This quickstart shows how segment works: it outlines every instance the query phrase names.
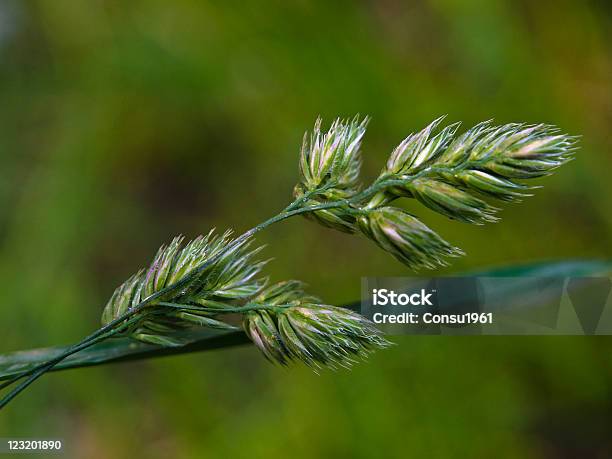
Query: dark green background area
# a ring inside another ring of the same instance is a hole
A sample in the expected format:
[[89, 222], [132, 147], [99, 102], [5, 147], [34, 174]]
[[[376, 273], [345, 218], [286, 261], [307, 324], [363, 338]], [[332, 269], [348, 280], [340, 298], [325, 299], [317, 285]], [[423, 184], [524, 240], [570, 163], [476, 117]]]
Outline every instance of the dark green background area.
[[[483, 1], [370, 2], [3, 1], [0, 5], [0, 352], [73, 342], [98, 326], [100, 311], [115, 287], [150, 259], [159, 245], [180, 232], [191, 238], [213, 227], [243, 231], [278, 211], [289, 201], [297, 175], [297, 157], [302, 134], [320, 114], [324, 120], [361, 113], [373, 116], [364, 143], [364, 178], [374, 178], [395, 144], [442, 113], [469, 126], [481, 120], [546, 122], [583, 137], [577, 160], [541, 182], [546, 187], [521, 204], [505, 206], [502, 223], [478, 227], [452, 222], [414, 205], [425, 222], [469, 254], [439, 273], [457, 273], [486, 267], [538, 260], [611, 256], [612, 199], [610, 126], [612, 121], [610, 9], [602, 1]], [[0, 436], [63, 437], [70, 458], [187, 457], [458, 457], [487, 458], [610, 457], [612, 453], [612, 341], [606, 337], [528, 338], [402, 336], [393, 340], [398, 344], [349, 371], [314, 373], [304, 368], [275, 369], [252, 347], [52, 374], [33, 386], [0, 414]], [[401, 276], [414, 274], [365, 239], [336, 233], [299, 218], [262, 233], [257, 242], [269, 244], [264, 254], [274, 258], [267, 271], [275, 279], [299, 278], [331, 304], [340, 304], [360, 298], [360, 276]]]

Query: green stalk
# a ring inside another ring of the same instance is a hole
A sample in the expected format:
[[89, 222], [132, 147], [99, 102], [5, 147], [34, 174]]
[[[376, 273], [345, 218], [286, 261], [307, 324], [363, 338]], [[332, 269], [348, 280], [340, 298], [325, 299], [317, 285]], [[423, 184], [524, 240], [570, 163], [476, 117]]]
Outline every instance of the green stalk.
[[[575, 147], [576, 138], [560, 134], [553, 126], [514, 124], [495, 127], [488, 122], [481, 123], [455, 139], [458, 123], [448, 126], [431, 137], [442, 118], [438, 118], [422, 131], [405, 139], [392, 154], [383, 172], [370, 186], [359, 192], [360, 143], [368, 122], [355, 117], [352, 121], [335, 120], [328, 132], [322, 134], [318, 120], [309, 138], [305, 137], [300, 156], [300, 182], [296, 188], [301, 195], [280, 212], [229, 242], [226, 234], [219, 240], [221, 249], [209, 258], [191, 259], [198, 266], [172, 284], [162, 288], [143, 299], [144, 292], [152, 293], [151, 284], [140, 283], [137, 295], [131, 290], [140, 280], [140, 272], [131, 278], [132, 284], [125, 283], [115, 292], [122, 300], [104, 321], [124, 310], [122, 315], [58, 355], [16, 375], [0, 387], [5, 388], [23, 378], [27, 378], [0, 401], [0, 409], [38, 378], [68, 357], [110, 337], [129, 330], [131, 325], [141, 320], [147, 312], [164, 314], [163, 307], [207, 311], [220, 314], [266, 308], [272, 310], [273, 305], [247, 304], [243, 306], [222, 308], [212, 302], [207, 308], [166, 302], [185, 287], [185, 291], [213, 264], [240, 251], [251, 236], [273, 224], [297, 215], [330, 209], [337, 211], [316, 213], [314, 217], [326, 226], [349, 232], [360, 232], [408, 266], [432, 268], [444, 264], [445, 257], [461, 255], [461, 251], [444, 240], [414, 216], [387, 204], [402, 195], [416, 198], [429, 208], [450, 218], [476, 224], [496, 220], [492, 215], [497, 209], [477, 197], [483, 194], [493, 199], [509, 201], [522, 194], [510, 191], [526, 187], [514, 181], [548, 175], [555, 169], [570, 160]], [[283, 363], [287, 356], [283, 349], [273, 349], [260, 340], [262, 350]], [[258, 323], [257, 314], [248, 314], [253, 317], [253, 332], [266, 336], [271, 328], [264, 322]], [[159, 251], [161, 259], [180, 246], [181, 238], [176, 238], [169, 252]], [[418, 179], [428, 176], [433, 179], [414, 184]], [[308, 355], [302, 354], [302, 361], [313, 362]], [[384, 340], [376, 340], [365, 343], [382, 345]], [[138, 304], [132, 307], [125, 294]], [[200, 238], [196, 243], [206, 242], [207, 238]], [[330, 360], [318, 358], [324, 364]], [[157, 268], [152, 264], [150, 274]], [[324, 195], [320, 202], [316, 195]], [[458, 183], [447, 183], [439, 178]]]
[[[333, 208], [346, 207], [364, 200], [374, 195], [383, 189], [392, 185], [394, 180], [383, 180], [377, 181], [371, 186], [349, 199], [332, 201], [310, 206], [300, 207], [306, 202], [334, 185], [330, 183], [319, 189], [306, 193], [292, 202], [281, 212], [250, 229], [237, 238], [227, 247], [226, 251], [220, 253], [189, 273], [176, 283], [165, 288], [150, 296], [110, 323], [96, 331], [51, 360], [38, 365], [0, 384], [0, 390], [5, 388], [25, 377], [29, 376], [29, 378], [0, 400], [0, 410], [4, 406], [29, 385], [64, 359], [84, 349], [119, 333], [125, 329], [125, 325], [135, 322], [135, 320], [130, 320], [147, 307], [158, 305], [162, 306], [196, 310], [197, 307], [191, 308], [181, 305], [156, 301], [167, 292], [181, 287], [188, 284], [191, 280], [215, 262], [225, 253], [233, 249], [252, 236], [273, 224], [304, 213]], [[224, 313], [238, 313], [263, 307], [259, 305], [247, 305], [242, 307], [215, 310], [211, 312]], [[417, 178], [431, 169], [425, 169], [413, 177]], [[120, 325], [126, 320], [126, 324]]]
[[22, 374], [0, 384], [0, 390], [5, 388], [20, 379], [28, 375], [33, 373], [51, 363], [56, 364], [71, 355], [100, 341], [100, 336], [105, 336], [121, 323], [137, 313], [138, 306], [135, 309], [128, 312], [117, 318], [105, 326], [100, 328], [77, 343], [71, 346], [58, 356], [33, 368]]
[[[28, 378], [0, 400], [0, 410], [17, 395], [37, 379], [67, 357], [100, 342], [125, 330], [127, 325], [141, 319], [134, 317], [146, 308], [157, 305], [182, 309], [197, 310], [188, 306], [158, 301], [167, 292], [189, 284], [193, 278], [200, 274], [223, 255], [237, 247], [244, 241], [273, 224], [301, 214], [320, 210], [345, 207], [351, 212], [353, 205], [361, 203], [389, 187], [413, 181], [429, 174], [445, 173], [455, 173], [468, 167], [478, 166], [472, 161], [453, 167], [427, 167], [409, 176], [404, 176], [400, 179], [390, 179], [386, 177], [381, 177], [370, 186], [348, 199], [325, 202], [320, 204], [301, 207], [305, 202], [333, 187], [333, 183], [329, 183], [323, 187], [307, 193], [296, 199], [279, 213], [248, 230], [232, 242], [225, 250], [201, 265], [175, 283], [155, 293], [119, 317], [69, 348], [61, 354], [48, 361], [38, 365], [0, 384], [0, 390], [6, 388], [24, 377]], [[223, 313], [238, 313], [263, 307], [259, 305], [246, 305], [241, 307], [214, 310], [210, 312]]]
[[[95, 332], [60, 355], [44, 363], [37, 366], [21, 375], [17, 376], [2, 384], [0, 388], [4, 388], [29, 375], [27, 379], [19, 384], [5, 396], [0, 401], [0, 409], [4, 408], [8, 403], [37, 379], [67, 357], [91, 346], [97, 343], [105, 340], [127, 329], [131, 324], [140, 319], [132, 316], [132, 319], [115, 328], [109, 327], [111, 324]], [[118, 321], [124, 320], [121, 316]], [[113, 326], [117, 326], [116, 322]]]
[[[168, 306], [173, 304], [156, 301], [167, 292], [186, 285], [196, 276], [206, 269], [228, 251], [232, 250], [253, 235], [273, 224], [303, 213], [346, 205], [345, 201], [335, 201], [313, 206], [299, 207], [314, 195], [324, 192], [323, 188], [306, 194], [289, 204], [283, 211], [252, 228], [234, 240], [226, 249], [207, 261], [175, 283], [153, 294], [105, 326], [97, 330], [59, 355], [24, 372], [0, 384], [0, 390], [5, 388], [26, 377], [26, 379], [0, 400], [0, 410], [4, 407], [21, 392], [41, 376], [67, 357], [128, 329], [129, 325], [141, 319], [137, 315], [146, 308], [157, 305]], [[248, 305], [240, 308], [229, 308], [223, 312], [242, 312], [262, 306]], [[181, 309], [188, 309], [182, 305]]]
[[405, 186], [419, 179], [430, 175], [447, 174], [455, 174], [462, 171], [477, 168], [491, 159], [489, 158], [482, 158], [484, 159], [468, 161], [450, 167], [440, 166], [427, 166], [410, 175], [402, 175], [401, 178], [389, 178], [384, 175], [380, 177], [371, 185], [349, 199], [349, 203], [357, 203], [362, 202], [378, 193], [394, 186]]

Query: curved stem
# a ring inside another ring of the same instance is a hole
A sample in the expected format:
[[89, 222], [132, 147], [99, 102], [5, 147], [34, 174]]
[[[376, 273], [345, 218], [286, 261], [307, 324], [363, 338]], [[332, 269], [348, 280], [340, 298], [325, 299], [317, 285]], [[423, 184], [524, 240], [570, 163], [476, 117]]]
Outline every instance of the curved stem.
[[[400, 176], [381, 176], [371, 185], [362, 191], [347, 199], [317, 203], [313, 205], [305, 205], [310, 199], [332, 187], [332, 183], [327, 184], [319, 189], [307, 192], [297, 198], [278, 214], [253, 227], [229, 243], [226, 248], [218, 253], [176, 282], [151, 295], [109, 323], [69, 348], [58, 356], [19, 375], [0, 385], [0, 390], [27, 376], [30, 376], [0, 400], [0, 410], [17, 395], [43, 374], [69, 356], [110, 337], [129, 329], [130, 325], [142, 319], [137, 315], [146, 308], [157, 305], [188, 310], [187, 306], [162, 301], [165, 295], [188, 284], [195, 278], [229, 252], [238, 248], [252, 236], [273, 224], [297, 215], [319, 210], [344, 207], [348, 212], [357, 213], [361, 212], [360, 208], [364, 201], [392, 186], [405, 185], [429, 174], [449, 173], [453, 174], [471, 167], [478, 167], [482, 161], [467, 161], [462, 164], [448, 167], [440, 166], [424, 166], [420, 169], [415, 170], [412, 175]], [[217, 313], [244, 312], [266, 306], [247, 304], [239, 307], [208, 311]]]
[[480, 167], [491, 159], [486, 157], [478, 160], [466, 161], [460, 164], [451, 166], [427, 166], [415, 171], [410, 175], [382, 175], [371, 185], [362, 191], [358, 193], [349, 199], [352, 204], [361, 202], [390, 187], [409, 184], [418, 179], [431, 174], [452, 174], [466, 170]]
[[[82, 349], [86, 348], [89, 343], [96, 343], [99, 337], [111, 331], [124, 321], [135, 315], [135, 314], [141, 310], [137, 307], [125, 313], [89, 335], [76, 344], [68, 348], [66, 351], [50, 360], [31, 369], [24, 373], [6, 381], [0, 384], [0, 390], [5, 388], [20, 379], [35, 372], [39, 369], [51, 363], [59, 363], [60, 361]], [[132, 321], [128, 321], [128, 323], [132, 323]]]
[[[0, 409], [4, 408], [8, 403], [37, 379], [67, 357], [119, 333], [140, 318], [134, 317], [115, 329], [107, 329], [106, 332], [101, 333], [102, 328], [77, 344], [71, 347], [66, 351], [60, 355], [2, 384], [2, 388], [7, 386], [26, 376], [30, 375], [26, 380], [21, 383], [0, 400]], [[94, 335], [97, 335], [93, 338], [90, 338]]]
[[224, 255], [238, 247], [253, 235], [273, 224], [284, 220], [293, 216], [305, 213], [328, 208], [339, 207], [346, 205], [346, 201], [334, 201], [313, 206], [299, 207], [305, 202], [312, 197], [323, 192], [326, 188], [322, 188], [305, 194], [292, 202], [278, 214], [257, 225], [244, 233], [232, 241], [227, 247], [186, 275], [175, 283], [164, 288], [148, 297], [132, 309], [142, 308], [156, 302], [168, 292], [185, 286], [206, 269]]
[[[321, 209], [346, 205], [342, 202], [333, 202], [312, 206], [300, 207], [315, 195], [321, 193], [324, 189], [306, 193], [292, 202], [281, 212], [249, 230], [230, 243], [227, 248], [211, 258], [177, 282], [153, 294], [115, 319], [86, 337], [78, 343], [70, 347], [66, 351], [50, 360], [34, 367], [29, 370], [6, 381], [0, 385], [0, 390], [5, 388], [25, 377], [30, 376], [0, 400], [0, 409], [7, 405], [11, 400], [41, 376], [67, 357], [110, 337], [128, 329], [130, 325], [141, 319], [135, 316], [146, 308], [163, 302], [157, 301], [166, 293], [186, 285], [195, 277], [206, 269], [228, 251], [235, 249], [254, 234], [275, 223], [299, 214]], [[242, 312], [256, 308], [251, 305], [242, 307], [237, 312]]]
[[[353, 204], [376, 192], [383, 186], [385, 182], [377, 182], [372, 186], [350, 199], [325, 202], [319, 204], [303, 206], [305, 203], [315, 196], [322, 193], [333, 185], [329, 184], [319, 189], [305, 193], [297, 198], [278, 214], [253, 227], [232, 241], [227, 247], [189, 273], [178, 281], [149, 296], [126, 312], [77, 343], [58, 356], [10, 379], [0, 385], [0, 389], [5, 388], [25, 377], [28, 377], [8, 394], [0, 400], [0, 409], [7, 405], [12, 399], [41, 376], [67, 357], [110, 337], [128, 329], [131, 324], [142, 319], [136, 316], [146, 308], [157, 305], [182, 309], [196, 309], [183, 305], [161, 301], [165, 294], [185, 286], [229, 251], [235, 250], [253, 235], [273, 224], [297, 215], [330, 208], [349, 207]], [[239, 307], [215, 310], [209, 310], [209, 312], [225, 313], [236, 313], [265, 308], [265, 305], [249, 304]]]
[[[128, 329], [130, 325], [142, 319], [136, 315], [148, 307], [158, 305], [188, 309], [185, 305], [179, 305], [167, 302], [159, 301], [167, 293], [186, 285], [226, 253], [237, 248], [253, 235], [273, 224], [297, 215], [319, 210], [349, 206], [354, 202], [378, 190], [382, 184], [376, 184], [351, 199], [326, 202], [314, 205], [302, 206], [315, 196], [324, 192], [330, 185], [317, 190], [305, 193], [287, 206], [284, 210], [247, 231], [232, 241], [225, 250], [221, 251], [178, 281], [151, 295], [121, 315], [54, 358], [8, 380], [0, 385], [0, 389], [6, 388], [24, 377], [29, 377], [0, 400], [0, 410], [17, 395], [37, 379], [67, 357], [110, 337]], [[261, 309], [262, 305], [247, 304], [243, 306], [215, 311], [210, 311], [219, 313], [244, 312], [255, 309]]]

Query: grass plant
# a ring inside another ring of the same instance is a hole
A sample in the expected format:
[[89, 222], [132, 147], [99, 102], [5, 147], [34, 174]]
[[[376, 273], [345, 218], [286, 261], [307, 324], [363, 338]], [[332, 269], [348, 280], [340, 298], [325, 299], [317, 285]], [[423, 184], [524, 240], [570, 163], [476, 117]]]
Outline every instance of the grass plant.
[[454, 220], [474, 224], [497, 221], [497, 208], [490, 203], [518, 201], [534, 189], [521, 181], [545, 176], [572, 159], [577, 138], [561, 134], [557, 128], [546, 125], [508, 124], [496, 126], [488, 120], [458, 135], [459, 122], [441, 128], [442, 118], [438, 118], [422, 130], [407, 137], [394, 149], [378, 177], [367, 187], [360, 183], [361, 143], [369, 119], [356, 117], [349, 120], [336, 119], [325, 132], [317, 119], [313, 130], [304, 136], [299, 162], [300, 179], [294, 190], [294, 201], [277, 214], [235, 238], [230, 230], [218, 235], [214, 230], [187, 243], [180, 236], [161, 247], [147, 268], [137, 272], [115, 290], [102, 313], [102, 327], [78, 343], [57, 355], [6, 380], [0, 387], [9, 391], [0, 401], [0, 409], [37, 379], [70, 356], [113, 337], [124, 337], [165, 347], [183, 346], [186, 342], [181, 333], [200, 327], [225, 330], [240, 329], [230, 318], [240, 315], [244, 332], [270, 361], [283, 364], [298, 360], [314, 368], [348, 366], [375, 349], [389, 344], [371, 322], [349, 309], [331, 306], [305, 292], [302, 282], [292, 280], [272, 283], [261, 274], [266, 262], [258, 259], [262, 247], [254, 247], [254, 235], [273, 224], [298, 215], [346, 233], [361, 234], [413, 270], [424, 268], [432, 269], [447, 264], [449, 258], [463, 255], [461, 250], [445, 240], [413, 214], [391, 204], [398, 199], [415, 199], [432, 210]]

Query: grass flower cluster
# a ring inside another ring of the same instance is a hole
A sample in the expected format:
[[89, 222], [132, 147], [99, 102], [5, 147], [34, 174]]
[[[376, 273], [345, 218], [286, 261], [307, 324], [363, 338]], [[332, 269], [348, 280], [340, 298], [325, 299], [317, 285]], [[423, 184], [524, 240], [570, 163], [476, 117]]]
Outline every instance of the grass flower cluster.
[[285, 364], [292, 360], [301, 361], [312, 367], [326, 367], [347, 366], [355, 361], [353, 357], [364, 357], [375, 347], [385, 347], [389, 344], [369, 320], [347, 309], [322, 304], [320, 300], [304, 293], [302, 283], [295, 281], [277, 283], [266, 289], [254, 299], [253, 303], [262, 306], [246, 313], [244, 319], [244, 328], [250, 338], [262, 351], [269, 360]]
[[304, 139], [300, 164], [301, 182], [294, 191], [297, 198], [308, 195], [318, 188], [323, 191], [310, 198], [312, 205], [339, 201], [345, 204], [315, 211], [306, 215], [329, 227], [351, 233], [360, 232], [413, 270], [447, 265], [447, 258], [462, 255], [462, 251], [444, 240], [415, 216], [389, 204], [400, 198], [413, 198], [432, 210], [454, 220], [476, 224], [497, 221], [496, 213], [499, 209], [486, 201], [516, 201], [526, 196], [531, 188], [517, 180], [547, 176], [557, 168], [571, 160], [577, 138], [560, 133], [556, 127], [542, 124], [533, 125], [514, 123], [497, 126], [488, 121], [479, 124], [458, 136], [459, 122], [438, 130], [443, 117], [435, 120], [422, 130], [405, 138], [393, 151], [378, 178], [362, 191], [359, 181], [361, 158], [359, 145], [368, 120], [335, 121], [328, 133], [321, 134], [318, 121], [312, 134]]
[[184, 343], [175, 332], [196, 327], [237, 329], [231, 318], [237, 315], [242, 316], [242, 329], [269, 360], [282, 364], [297, 360], [314, 368], [348, 366], [376, 349], [389, 344], [371, 322], [350, 310], [328, 305], [304, 292], [303, 283], [294, 280], [272, 284], [261, 274], [266, 262], [257, 259], [261, 248], [252, 248], [253, 236], [270, 225], [300, 214], [325, 226], [348, 233], [361, 233], [411, 269], [432, 268], [446, 264], [448, 258], [462, 255], [462, 251], [446, 241], [414, 215], [391, 205], [397, 199], [415, 199], [427, 207], [449, 218], [476, 225], [496, 221], [497, 208], [488, 201], [515, 201], [526, 195], [530, 187], [519, 181], [547, 175], [571, 159], [577, 139], [559, 133], [558, 129], [545, 125], [510, 124], [495, 126], [490, 122], [481, 123], [458, 136], [458, 122], [440, 129], [441, 117], [419, 132], [408, 136], [393, 151], [379, 176], [367, 188], [360, 184], [361, 144], [368, 120], [356, 117], [348, 121], [337, 119], [325, 133], [318, 119], [312, 132], [305, 135], [299, 159], [300, 179], [294, 190], [295, 200], [278, 214], [235, 238], [229, 231], [219, 235], [212, 231], [185, 244], [180, 236], [161, 248], [149, 266], [133, 275], [113, 293], [102, 314], [102, 327], [58, 356], [2, 383], [0, 389], [16, 384], [0, 401], [0, 409], [39, 377], [69, 356], [113, 336], [129, 336], [137, 340], [162, 346], [180, 346]]

